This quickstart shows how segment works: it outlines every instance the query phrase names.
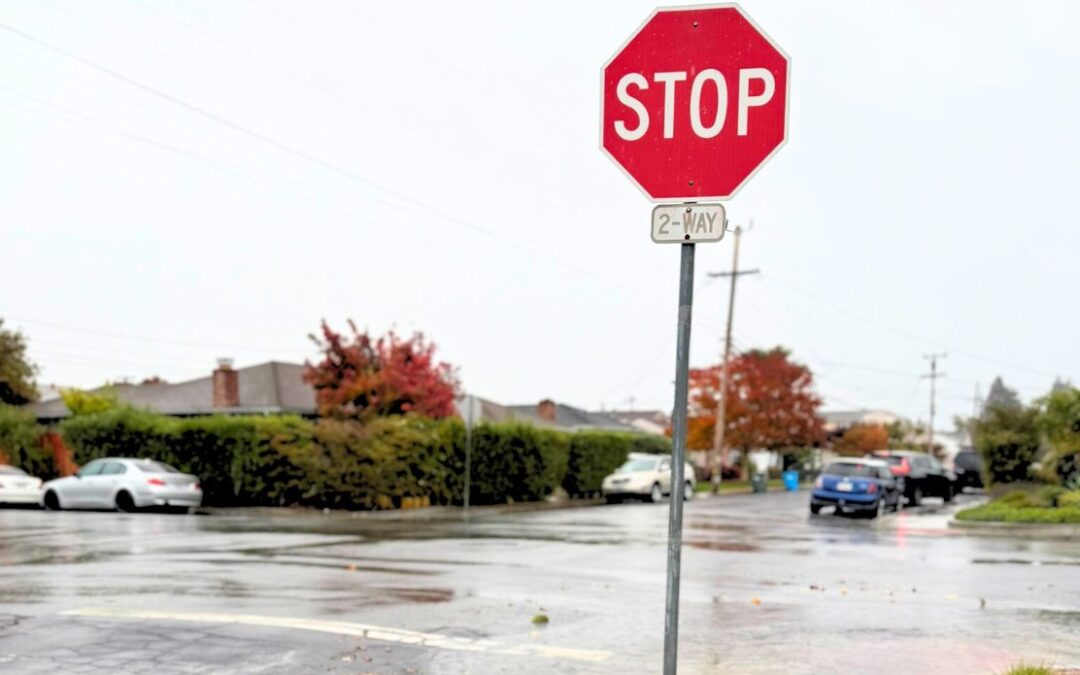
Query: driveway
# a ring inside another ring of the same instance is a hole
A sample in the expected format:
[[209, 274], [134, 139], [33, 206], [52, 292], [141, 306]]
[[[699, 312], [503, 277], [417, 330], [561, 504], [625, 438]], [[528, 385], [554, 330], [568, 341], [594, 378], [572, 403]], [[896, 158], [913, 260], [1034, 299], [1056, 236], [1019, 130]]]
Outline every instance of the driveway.
[[[2, 510], [0, 516], [0, 671], [19, 673], [658, 673], [661, 662], [667, 505], [625, 505], [541, 511], [474, 510], [470, 517], [430, 519], [422, 511], [380, 516], [278, 510], [195, 516]], [[950, 508], [927, 506], [874, 521], [807, 515], [807, 493], [727, 496], [691, 502], [686, 512], [680, 655], [682, 673], [995, 673], [1019, 658], [1080, 667], [1080, 542], [978, 537], [946, 528]], [[532, 623], [539, 613], [550, 618], [547, 624]]]

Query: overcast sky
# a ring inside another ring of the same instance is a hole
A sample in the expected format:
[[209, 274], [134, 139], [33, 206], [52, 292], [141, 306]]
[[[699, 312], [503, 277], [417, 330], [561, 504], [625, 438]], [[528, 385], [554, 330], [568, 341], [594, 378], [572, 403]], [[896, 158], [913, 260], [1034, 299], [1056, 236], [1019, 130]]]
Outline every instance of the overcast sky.
[[[206, 375], [223, 355], [243, 365], [313, 356], [307, 337], [323, 317], [342, 328], [348, 316], [377, 332], [423, 330], [457, 367], [466, 389], [504, 403], [528, 403], [547, 397], [586, 407], [671, 407], [679, 247], [653, 244], [648, 233], [650, 204], [599, 149], [599, 68], [653, 9], [651, 2], [376, 2], [249, 0], [109, 0], [101, 2], [7, 0], [0, 5], [0, 317], [26, 333], [42, 382], [91, 387], [108, 380], [156, 375], [175, 381]], [[1080, 170], [1080, 4], [1072, 2], [827, 2], [748, 0], [742, 6], [792, 57], [789, 142], [727, 206], [731, 221], [754, 226], [743, 239], [742, 263], [763, 273], [740, 282], [734, 332], [737, 349], [784, 345], [812, 369], [828, 408], [882, 408], [925, 420], [929, 394], [924, 353], [948, 352], [940, 385], [941, 429], [972, 409], [975, 390], [1000, 373], [1027, 400], [1046, 392], [1056, 376], [1080, 376], [1075, 270], [1080, 248], [1074, 201]], [[704, 273], [730, 267], [731, 238], [699, 247], [691, 363], [704, 366], [719, 360], [727, 287]]]

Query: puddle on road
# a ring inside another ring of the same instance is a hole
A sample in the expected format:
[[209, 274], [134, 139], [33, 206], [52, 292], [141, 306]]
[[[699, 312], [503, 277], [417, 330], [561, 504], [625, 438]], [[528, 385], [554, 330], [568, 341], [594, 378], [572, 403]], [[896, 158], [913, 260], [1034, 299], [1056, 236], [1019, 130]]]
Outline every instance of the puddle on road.
[[4, 562], [5, 566], [23, 566], [91, 563], [104, 561], [120, 556], [119, 552], [101, 551], [77, 553], [62, 551], [10, 562]]
[[1067, 627], [1080, 627], [1080, 611], [1070, 610], [1036, 610], [1032, 611], [1022, 611], [1021, 614], [1032, 618], [1038, 621], [1058, 624]]
[[386, 593], [396, 599], [408, 602], [431, 604], [450, 602], [454, 598], [455, 594], [453, 590], [444, 588], [414, 588], [392, 587], [378, 587], [371, 589], [377, 593]]
[[706, 522], [694, 520], [687, 524], [688, 528], [694, 530], [722, 531], [725, 532], [746, 532], [748, 527], [741, 525], [737, 525], [728, 523]]
[[206, 559], [199, 562], [214, 565], [273, 565], [331, 569], [350, 572], [367, 572], [415, 576], [433, 576], [439, 573], [425, 570], [376, 566], [365, 566], [335, 563], [324, 563], [309, 561], [293, 561], [277, 560], [270, 558], [260, 559]]
[[729, 542], [705, 540], [690, 540], [685, 542], [687, 546], [705, 550], [728, 552], [756, 552], [760, 550], [760, 547], [754, 545], [741, 542]]
[[1040, 560], [1018, 559], [986, 559], [978, 558], [971, 561], [974, 564], [1010, 564], [1021, 565], [1044, 566], [1080, 566], [1080, 560], [1076, 561], [1056, 560]]
[[10, 603], [15, 604], [19, 603], [30, 604], [39, 603], [51, 595], [50, 589], [36, 586], [20, 586], [9, 588], [0, 588], [0, 603]]

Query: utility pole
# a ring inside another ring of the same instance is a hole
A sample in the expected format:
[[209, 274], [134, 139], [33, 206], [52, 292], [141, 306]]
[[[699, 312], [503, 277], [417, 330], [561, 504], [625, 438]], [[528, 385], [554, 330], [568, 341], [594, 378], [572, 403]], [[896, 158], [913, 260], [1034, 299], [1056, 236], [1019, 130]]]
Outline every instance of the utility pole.
[[738, 267], [739, 261], [739, 248], [742, 231], [741, 226], [736, 226], [734, 233], [735, 237], [732, 270], [728, 272], [708, 273], [709, 278], [730, 278], [729, 299], [725, 335], [719, 399], [717, 409], [712, 458], [710, 464], [713, 472], [712, 479], [714, 494], [719, 492], [721, 470], [727, 459], [724, 443], [727, 385], [728, 381], [734, 306], [737, 281], [739, 276], [759, 273], [758, 269], [740, 271]]
[[931, 383], [930, 404], [930, 412], [927, 447], [927, 454], [933, 455], [934, 424], [936, 409], [936, 380], [945, 376], [945, 373], [937, 373], [937, 359], [947, 357], [947, 353], [933, 353], [924, 355], [924, 358], [930, 360], [931, 366], [931, 373], [922, 376], [923, 379], [929, 378]]

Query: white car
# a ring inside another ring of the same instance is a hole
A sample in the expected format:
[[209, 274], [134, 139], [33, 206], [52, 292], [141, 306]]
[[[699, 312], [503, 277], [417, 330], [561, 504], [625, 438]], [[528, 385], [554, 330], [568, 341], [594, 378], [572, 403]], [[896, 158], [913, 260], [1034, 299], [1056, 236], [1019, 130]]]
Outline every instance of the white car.
[[187, 510], [201, 505], [203, 495], [198, 478], [181, 472], [164, 463], [153, 460], [110, 457], [93, 460], [86, 464], [74, 475], [49, 481], [43, 487], [42, 504], [49, 510], [74, 509], [98, 509], [131, 511], [147, 507], [172, 507]]
[[[602, 481], [602, 492], [608, 503], [617, 503], [628, 497], [643, 499], [654, 502], [660, 502], [664, 496], [672, 494], [672, 461], [670, 456], [632, 453], [624, 464]], [[686, 463], [684, 470], [684, 484], [680, 492], [685, 501], [693, 498], [696, 482], [694, 470], [690, 463]]]
[[42, 480], [29, 475], [21, 469], [13, 466], [0, 464], [0, 503], [7, 504], [40, 504], [42, 493]]

